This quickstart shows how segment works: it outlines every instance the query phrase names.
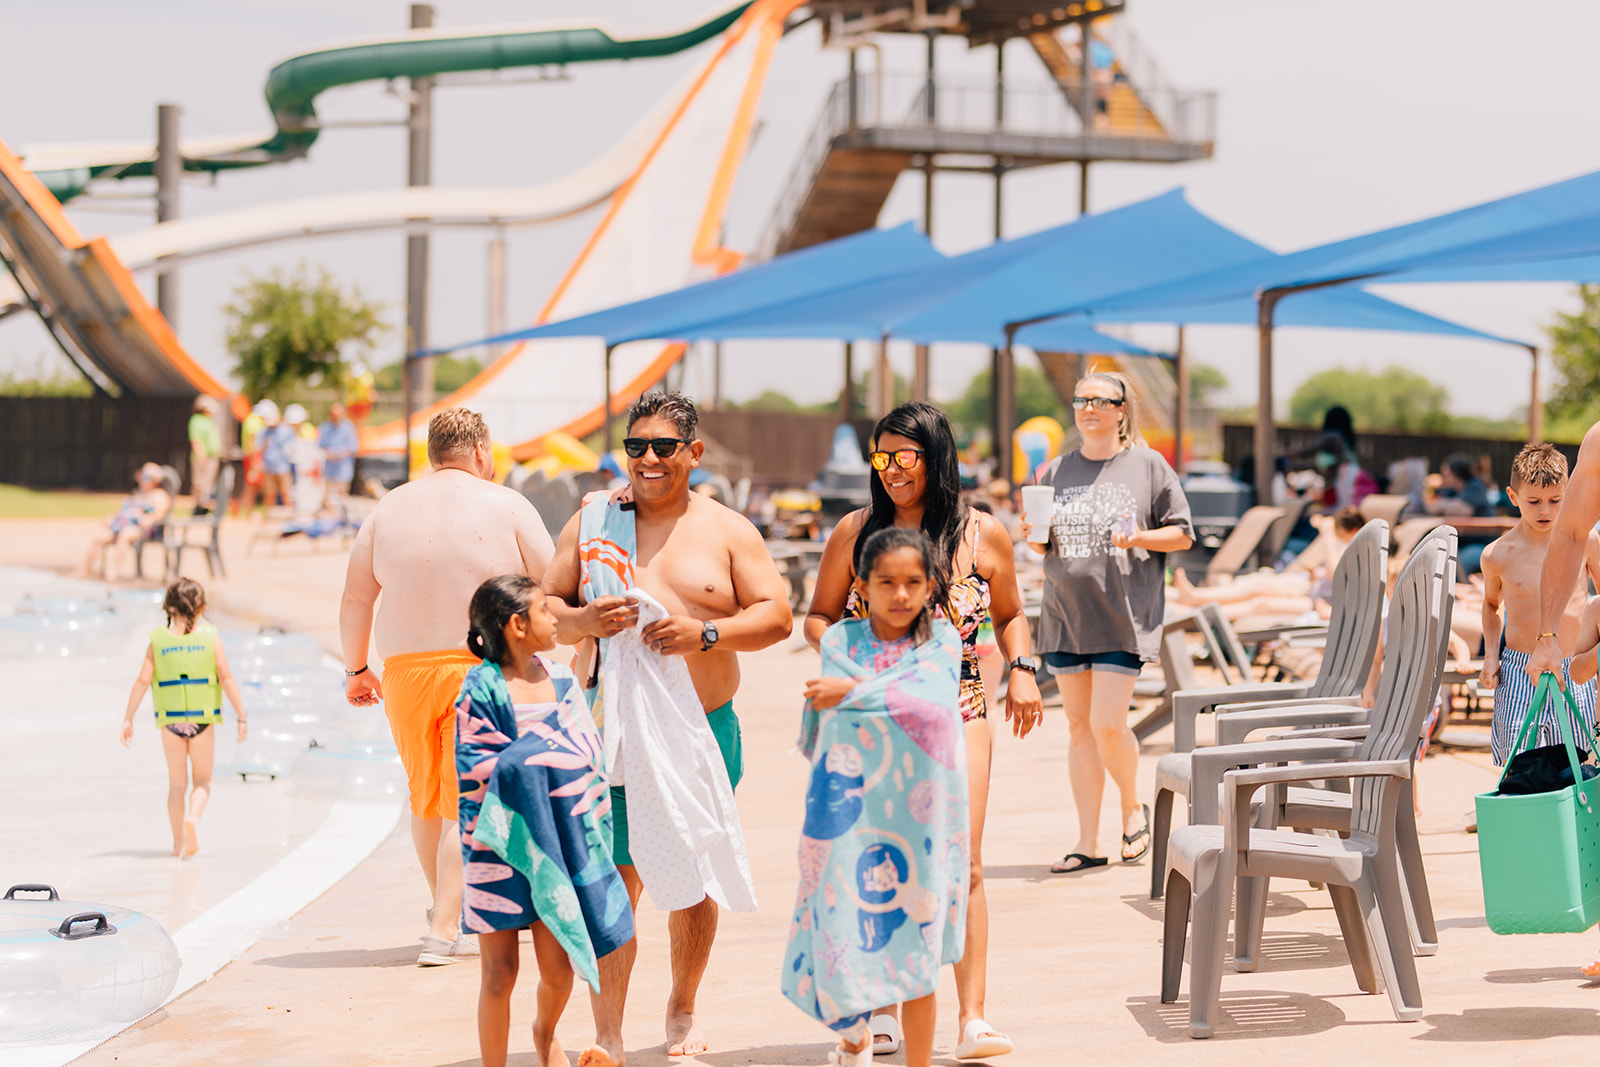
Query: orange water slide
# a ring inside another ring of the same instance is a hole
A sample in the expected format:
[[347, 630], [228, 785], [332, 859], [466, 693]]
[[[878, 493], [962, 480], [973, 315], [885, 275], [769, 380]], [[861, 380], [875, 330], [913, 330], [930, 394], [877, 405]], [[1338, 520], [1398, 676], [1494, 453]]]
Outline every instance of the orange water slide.
[[27, 300], [71, 359], [81, 367], [86, 360], [98, 373], [94, 380], [118, 391], [143, 396], [181, 396], [202, 393], [225, 399], [232, 392], [203, 369], [183, 348], [163, 316], [144, 298], [133, 278], [102, 237], [87, 241], [65, 214], [55, 196], [0, 141], [0, 251]]
[[[635, 192], [662, 168], [664, 151], [692, 108], [700, 102], [713, 77], [739, 47], [753, 40], [753, 55], [704, 198], [684, 275], [699, 267], [720, 275], [738, 267], [742, 254], [721, 246], [718, 237], [739, 166], [746, 150], [757, 107], [785, 20], [805, 0], [758, 0], [721, 39], [717, 49], [692, 83], [631, 178], [620, 187], [585, 245], [543, 307], [535, 322], [544, 322], [581, 312], [564, 306], [575, 282], [594, 267], [594, 254], [604, 241], [620, 239], [619, 219]], [[449, 407], [491, 397], [493, 388], [519, 361], [537, 357], [532, 345], [520, 342], [450, 396], [414, 414], [410, 427], [412, 437], [421, 432], [434, 414]], [[670, 342], [642, 364], [610, 398], [613, 412], [661, 378], [684, 355], [686, 345]], [[519, 461], [540, 454], [542, 438], [554, 430], [580, 437], [599, 429], [605, 419], [605, 407], [600, 403], [556, 425], [547, 425], [513, 447]], [[400, 420], [363, 431], [364, 449], [399, 449], [403, 435]]]

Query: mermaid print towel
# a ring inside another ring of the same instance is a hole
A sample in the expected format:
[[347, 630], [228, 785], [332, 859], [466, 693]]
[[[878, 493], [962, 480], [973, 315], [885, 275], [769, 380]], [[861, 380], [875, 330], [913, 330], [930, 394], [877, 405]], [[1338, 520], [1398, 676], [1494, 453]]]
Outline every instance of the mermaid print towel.
[[886, 658], [866, 618], [835, 623], [822, 638], [823, 674], [862, 679], [839, 705], [821, 713], [806, 704], [799, 748], [812, 764], [799, 852], [800, 883], [782, 975], [783, 993], [803, 1011], [836, 1030], [847, 1033], [865, 1022], [873, 1009], [929, 995], [937, 988], [940, 965], [959, 961], [964, 949], [969, 857], [965, 738], [957, 700], [962, 648], [956, 630], [942, 618], [935, 621], [931, 639], [875, 670]]
[[600, 738], [591, 721], [580, 685], [569, 669], [540, 657], [557, 690], [556, 705], [520, 722], [499, 666], [486, 661], [469, 671], [458, 697], [456, 758], [460, 789], [459, 815], [464, 866], [463, 924], [468, 932], [519, 929], [541, 921], [567, 952], [577, 973], [598, 993], [598, 959], [631, 940], [635, 933], [627, 892], [611, 855], [611, 800], [601, 761]]

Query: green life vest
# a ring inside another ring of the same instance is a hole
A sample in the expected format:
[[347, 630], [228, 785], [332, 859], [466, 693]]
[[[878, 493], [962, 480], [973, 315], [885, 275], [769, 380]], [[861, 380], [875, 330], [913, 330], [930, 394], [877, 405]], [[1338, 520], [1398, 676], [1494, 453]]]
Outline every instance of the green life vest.
[[154, 663], [154, 683], [152, 694], [158, 726], [181, 722], [196, 724], [220, 723], [222, 719], [221, 693], [216, 664], [216, 632], [209, 627], [186, 634], [174, 634], [164, 626], [151, 631], [150, 640]]

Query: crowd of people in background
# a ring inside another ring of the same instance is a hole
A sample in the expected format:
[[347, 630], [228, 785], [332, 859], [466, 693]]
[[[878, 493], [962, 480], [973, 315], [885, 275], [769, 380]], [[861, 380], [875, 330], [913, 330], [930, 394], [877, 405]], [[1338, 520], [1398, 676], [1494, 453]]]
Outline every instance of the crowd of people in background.
[[[311, 423], [305, 406], [292, 402], [281, 410], [272, 399], [261, 399], [240, 425], [241, 484], [236, 511], [260, 519], [262, 510], [280, 509], [300, 519], [339, 512], [348, 497], [355, 474], [355, 458], [359, 449], [359, 433], [342, 403], [334, 402], [321, 426]], [[198, 406], [190, 427], [191, 450], [197, 457], [214, 437], [214, 431], [195, 421], [203, 418]], [[202, 481], [195, 477], [197, 501], [209, 499], [201, 491]]]

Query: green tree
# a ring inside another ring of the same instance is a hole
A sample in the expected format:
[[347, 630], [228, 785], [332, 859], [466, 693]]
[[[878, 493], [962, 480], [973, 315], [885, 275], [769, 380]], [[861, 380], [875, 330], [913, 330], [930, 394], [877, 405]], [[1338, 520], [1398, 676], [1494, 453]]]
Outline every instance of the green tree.
[[[435, 393], [445, 394], [454, 392], [482, 371], [483, 363], [474, 357], [457, 357], [449, 355], [433, 357]], [[398, 392], [404, 388], [401, 361], [395, 361], [380, 368], [374, 372], [374, 386], [377, 390]]]
[[1357, 429], [1390, 430], [1436, 433], [1448, 431], [1451, 425], [1448, 390], [1425, 376], [1399, 366], [1391, 366], [1378, 373], [1337, 367], [1313, 375], [1298, 386], [1290, 399], [1289, 422], [1300, 425], [1320, 425], [1327, 408], [1342, 404], [1351, 412]]
[[223, 308], [227, 319], [226, 347], [236, 360], [235, 371], [247, 396], [281, 396], [312, 379], [337, 387], [343, 384], [347, 362], [370, 350], [377, 335], [386, 329], [381, 317], [382, 305], [364, 300], [357, 289], [344, 292], [324, 268], [314, 272], [302, 265], [292, 276], [277, 270], [266, 276], [250, 276], [235, 290], [233, 301]]
[[1576, 314], [1557, 313], [1553, 322], [1543, 328], [1549, 340], [1551, 356], [1558, 381], [1547, 404], [1548, 412], [1562, 421], [1591, 422], [1600, 412], [1596, 399], [1600, 394], [1600, 285], [1579, 285], [1577, 291], [1581, 307]]
[[1190, 399], [1192, 405], [1205, 407], [1210, 406], [1214, 395], [1227, 390], [1230, 384], [1225, 372], [1213, 365], [1202, 363], [1195, 363], [1189, 367]]
[[791, 413], [806, 410], [785, 393], [769, 389], [746, 401], [732, 403], [728, 406], [735, 410]]
[[[1068, 427], [1071, 423], [1071, 418], [1050, 380], [1043, 371], [1033, 366], [1020, 364], [1016, 367], [1018, 424], [1036, 416], [1048, 416]], [[989, 425], [991, 370], [986, 368], [975, 375], [961, 395], [944, 407], [952, 422], [971, 433]]]

